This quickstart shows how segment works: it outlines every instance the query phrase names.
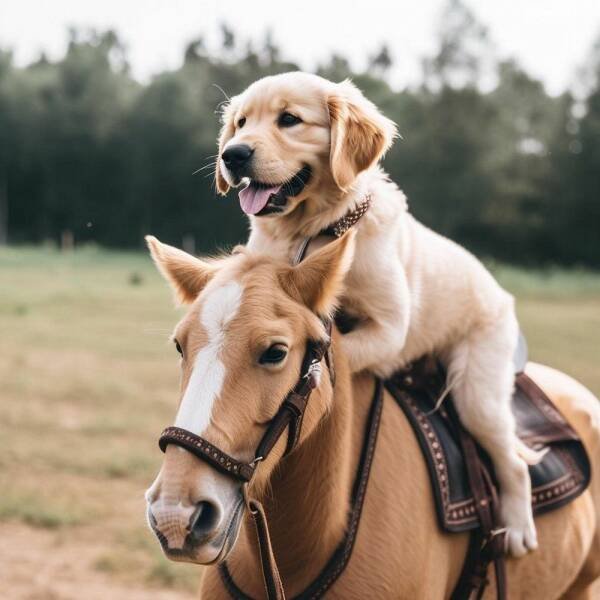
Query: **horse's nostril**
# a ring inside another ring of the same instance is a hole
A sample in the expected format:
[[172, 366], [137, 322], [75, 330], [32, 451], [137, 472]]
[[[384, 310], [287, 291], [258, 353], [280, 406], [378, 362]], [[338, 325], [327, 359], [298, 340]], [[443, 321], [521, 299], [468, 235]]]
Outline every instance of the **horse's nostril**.
[[190, 519], [190, 532], [193, 537], [198, 540], [207, 536], [207, 534], [211, 533], [218, 521], [218, 510], [215, 505], [207, 501], [198, 502], [196, 509]]

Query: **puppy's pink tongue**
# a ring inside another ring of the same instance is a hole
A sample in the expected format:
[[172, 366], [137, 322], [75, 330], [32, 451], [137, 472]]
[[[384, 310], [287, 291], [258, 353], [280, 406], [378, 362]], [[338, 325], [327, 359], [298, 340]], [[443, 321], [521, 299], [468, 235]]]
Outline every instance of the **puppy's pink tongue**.
[[270, 196], [276, 193], [280, 190], [281, 186], [266, 187], [266, 188], [249, 185], [238, 193], [241, 207], [246, 214], [253, 215], [261, 211], [267, 204]]

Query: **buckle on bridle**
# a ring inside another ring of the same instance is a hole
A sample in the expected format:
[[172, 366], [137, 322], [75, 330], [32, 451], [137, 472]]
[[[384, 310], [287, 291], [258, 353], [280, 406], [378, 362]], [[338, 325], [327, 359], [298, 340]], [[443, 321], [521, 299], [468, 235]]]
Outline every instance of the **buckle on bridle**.
[[251, 461], [250, 461], [249, 465], [254, 469], [258, 463], [265, 459], [264, 458], [263, 456], [257, 456]]
[[487, 536], [482, 540], [481, 548], [483, 549], [487, 547], [492, 544], [495, 538], [506, 533], [508, 528], [504, 527], [498, 527], [491, 530]]
[[320, 360], [316, 360], [311, 363], [304, 377], [307, 381], [311, 389], [315, 389], [318, 385], [322, 371]]

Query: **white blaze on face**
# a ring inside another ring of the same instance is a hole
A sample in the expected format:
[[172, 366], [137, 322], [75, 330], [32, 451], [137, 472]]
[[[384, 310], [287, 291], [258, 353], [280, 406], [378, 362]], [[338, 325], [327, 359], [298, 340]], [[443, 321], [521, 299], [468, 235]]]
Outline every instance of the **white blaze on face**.
[[201, 435], [210, 423], [212, 408], [221, 391], [225, 377], [225, 367], [220, 357], [225, 335], [226, 326], [236, 315], [240, 307], [243, 289], [241, 285], [234, 281], [226, 284], [212, 291], [205, 300], [200, 313], [200, 321], [208, 336], [208, 342], [197, 354], [191, 375], [180, 406], [174, 425]]

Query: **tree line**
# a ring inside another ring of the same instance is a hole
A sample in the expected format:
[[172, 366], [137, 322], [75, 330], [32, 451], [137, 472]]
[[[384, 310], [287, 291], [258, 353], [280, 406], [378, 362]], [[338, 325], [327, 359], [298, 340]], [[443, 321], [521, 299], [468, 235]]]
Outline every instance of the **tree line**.
[[[16, 67], [10, 50], [0, 50], [0, 243], [36, 243], [58, 239], [68, 230], [77, 243], [93, 242], [112, 247], [138, 247], [148, 231], [168, 241], [194, 240], [199, 253], [245, 240], [247, 227], [233, 192], [226, 200], [216, 195], [213, 180], [219, 106], [261, 76], [298, 69], [298, 65], [284, 59], [269, 33], [259, 44], [243, 42], [224, 24], [219, 52], [209, 51], [200, 37], [187, 46], [180, 69], [161, 73], [144, 85], [131, 76], [124, 44], [114, 33], [71, 31], [66, 56], [55, 62], [43, 57], [24, 67]], [[423, 222], [462, 243], [479, 254], [517, 263], [600, 266], [600, 43], [592, 50], [578, 89], [554, 96], [514, 61], [495, 58], [488, 32], [459, 0], [450, 0], [441, 19], [436, 53], [423, 60], [421, 83], [396, 91], [388, 83], [394, 60], [385, 44], [372, 54], [364, 71], [355, 73], [344, 56], [333, 55], [315, 71], [336, 82], [349, 77], [397, 124], [402, 135], [386, 157], [384, 167], [408, 196], [411, 211]]]

